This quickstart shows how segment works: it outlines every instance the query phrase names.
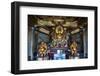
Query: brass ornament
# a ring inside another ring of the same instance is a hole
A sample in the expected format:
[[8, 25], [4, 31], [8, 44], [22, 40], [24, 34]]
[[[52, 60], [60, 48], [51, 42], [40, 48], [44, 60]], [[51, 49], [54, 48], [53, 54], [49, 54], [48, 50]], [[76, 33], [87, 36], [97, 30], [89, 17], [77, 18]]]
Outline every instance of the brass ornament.
[[47, 49], [47, 44], [45, 42], [41, 42], [39, 46], [39, 53], [40, 57], [44, 57], [46, 55]]

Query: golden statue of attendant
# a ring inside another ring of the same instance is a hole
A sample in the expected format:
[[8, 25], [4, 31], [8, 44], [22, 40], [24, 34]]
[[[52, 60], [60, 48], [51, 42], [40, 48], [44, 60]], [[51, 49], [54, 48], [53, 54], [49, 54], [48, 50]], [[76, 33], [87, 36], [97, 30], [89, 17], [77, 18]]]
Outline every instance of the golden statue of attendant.
[[39, 50], [39, 55], [40, 57], [44, 57], [46, 55], [47, 49], [47, 44], [45, 42], [41, 42], [39, 46], [38, 52]]
[[73, 42], [70, 47], [71, 51], [71, 55], [74, 56], [76, 56], [77, 52], [77, 48], [78, 46], [76, 42], [77, 41], [73, 41]]

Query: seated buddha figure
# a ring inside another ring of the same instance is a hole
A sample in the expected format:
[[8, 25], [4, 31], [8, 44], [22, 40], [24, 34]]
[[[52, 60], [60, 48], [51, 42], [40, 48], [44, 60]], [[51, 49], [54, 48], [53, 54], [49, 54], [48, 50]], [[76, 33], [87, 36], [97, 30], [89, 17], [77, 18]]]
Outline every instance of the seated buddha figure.
[[56, 39], [60, 40], [64, 39], [64, 28], [60, 25], [58, 25], [55, 30]]
[[71, 56], [76, 56], [77, 54], [77, 49], [78, 45], [77, 45], [76, 41], [73, 41], [71, 45], [70, 44]]
[[45, 57], [46, 56], [47, 48], [47, 44], [45, 42], [41, 42], [38, 49], [39, 55], [41, 57]]

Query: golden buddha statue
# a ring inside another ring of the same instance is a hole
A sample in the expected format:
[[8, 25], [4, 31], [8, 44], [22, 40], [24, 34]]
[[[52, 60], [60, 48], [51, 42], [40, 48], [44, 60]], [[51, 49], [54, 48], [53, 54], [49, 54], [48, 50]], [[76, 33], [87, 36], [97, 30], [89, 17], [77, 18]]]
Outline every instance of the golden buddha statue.
[[55, 30], [56, 38], [57, 39], [62, 39], [64, 34], [64, 30], [62, 26], [58, 25], [60, 26], [57, 26]]

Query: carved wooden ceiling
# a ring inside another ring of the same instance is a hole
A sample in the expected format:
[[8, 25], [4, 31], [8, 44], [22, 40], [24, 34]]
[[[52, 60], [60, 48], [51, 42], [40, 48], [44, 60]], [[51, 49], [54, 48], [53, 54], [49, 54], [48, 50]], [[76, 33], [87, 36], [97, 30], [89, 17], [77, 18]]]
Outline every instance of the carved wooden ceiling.
[[87, 27], [88, 23], [88, 18], [86, 17], [78, 17], [64, 16], [45, 16], [41, 15], [43, 16], [39, 15], [28, 15], [28, 26], [32, 27], [36, 26], [37, 27], [43, 27], [39, 29], [46, 30], [50, 31], [52, 29], [49, 27], [54, 27], [60, 25], [68, 29], [67, 31], [73, 31], [73, 30]]

